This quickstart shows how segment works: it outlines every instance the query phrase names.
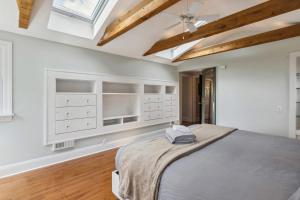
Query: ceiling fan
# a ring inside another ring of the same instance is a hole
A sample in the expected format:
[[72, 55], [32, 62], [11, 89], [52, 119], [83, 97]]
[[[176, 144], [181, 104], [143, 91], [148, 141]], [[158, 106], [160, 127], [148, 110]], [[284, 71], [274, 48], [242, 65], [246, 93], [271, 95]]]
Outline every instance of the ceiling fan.
[[182, 29], [187, 29], [190, 33], [197, 31], [198, 27], [207, 23], [211, 21], [213, 21], [219, 18], [219, 14], [203, 15], [197, 15], [203, 3], [202, 0], [194, 0], [192, 4], [190, 6], [189, 1], [190, 0], [186, 0], [186, 8], [183, 13], [184, 14], [177, 15], [164, 12], [163, 13], [164, 15], [168, 15], [178, 20], [178, 22], [167, 27], [166, 30], [168, 30], [176, 27], [180, 25], [184, 28]]

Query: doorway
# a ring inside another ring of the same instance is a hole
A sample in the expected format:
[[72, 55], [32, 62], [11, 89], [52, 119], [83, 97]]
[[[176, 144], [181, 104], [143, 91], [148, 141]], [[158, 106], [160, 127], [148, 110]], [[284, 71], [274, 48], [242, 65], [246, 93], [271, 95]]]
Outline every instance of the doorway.
[[181, 124], [186, 125], [199, 124], [203, 123], [210, 124], [216, 124], [216, 104], [215, 106], [216, 98], [216, 68], [211, 68], [200, 71], [189, 71], [180, 73], [180, 87], [181, 113]]

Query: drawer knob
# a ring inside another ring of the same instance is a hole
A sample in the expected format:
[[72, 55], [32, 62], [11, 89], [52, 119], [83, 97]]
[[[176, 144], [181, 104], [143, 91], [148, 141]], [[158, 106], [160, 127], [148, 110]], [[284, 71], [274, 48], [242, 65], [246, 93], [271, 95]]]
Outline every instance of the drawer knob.
[[68, 126], [67, 124], [66, 128], [70, 128], [69, 124]]
[[70, 113], [68, 112], [66, 114], [68, 117]]
[[91, 124], [87, 122], [86, 125], [89, 126]]
[[66, 102], [69, 103], [71, 101], [68, 99], [66, 99]]

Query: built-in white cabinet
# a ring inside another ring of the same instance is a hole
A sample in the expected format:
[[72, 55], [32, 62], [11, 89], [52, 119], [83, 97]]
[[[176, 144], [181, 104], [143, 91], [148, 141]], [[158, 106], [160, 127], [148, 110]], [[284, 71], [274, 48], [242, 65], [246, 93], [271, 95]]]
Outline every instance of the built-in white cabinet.
[[289, 76], [290, 84], [289, 83], [290, 87], [289, 94], [290, 92], [289, 105], [289, 134], [291, 138], [296, 138], [300, 139], [300, 52], [297, 52], [290, 54], [290, 78]]
[[159, 124], [166, 123], [178, 120], [178, 82], [172, 82], [141, 79], [109, 75], [66, 72], [51, 70], [46, 70], [45, 83], [46, 88], [45, 103], [45, 144], [53, 144], [70, 140], [75, 140], [105, 134]]

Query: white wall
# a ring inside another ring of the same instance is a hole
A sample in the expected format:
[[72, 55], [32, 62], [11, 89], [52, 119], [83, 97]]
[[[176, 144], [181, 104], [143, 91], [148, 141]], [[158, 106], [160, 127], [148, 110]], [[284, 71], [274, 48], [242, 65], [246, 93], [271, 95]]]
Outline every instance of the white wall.
[[[288, 136], [288, 107], [289, 89], [288, 85], [289, 53], [297, 51], [300, 51], [300, 37], [290, 39], [243, 49], [204, 57], [192, 60], [184, 63], [178, 69], [182, 71], [213, 66], [227, 65], [227, 70], [217, 68], [217, 124], [235, 127], [240, 129], [254, 131], [264, 133], [284, 136]], [[283, 108], [281, 112], [277, 112], [278, 106]]]
[[[0, 31], [0, 40], [13, 41], [13, 73], [14, 83], [13, 90], [14, 104], [13, 108], [16, 115], [15, 119], [11, 122], [7, 123], [0, 123], [0, 166], [19, 162], [54, 154], [49, 147], [43, 146], [43, 115], [44, 69], [48, 68], [63, 69], [77, 71], [97, 73], [105, 73], [129, 76], [135, 76], [147, 78], [173, 81], [178, 79], [177, 74], [177, 70], [175, 67], [123, 57], [102, 53], [81, 48], [77, 48], [56, 43], [22, 36]], [[145, 128], [127, 132], [124, 132], [107, 136], [107, 141], [118, 139], [131, 135], [150, 131], [162, 128], [163, 126], [155, 126], [153, 127]], [[84, 147], [101, 143], [104, 136], [96, 137], [79, 141], [75, 147]]]

